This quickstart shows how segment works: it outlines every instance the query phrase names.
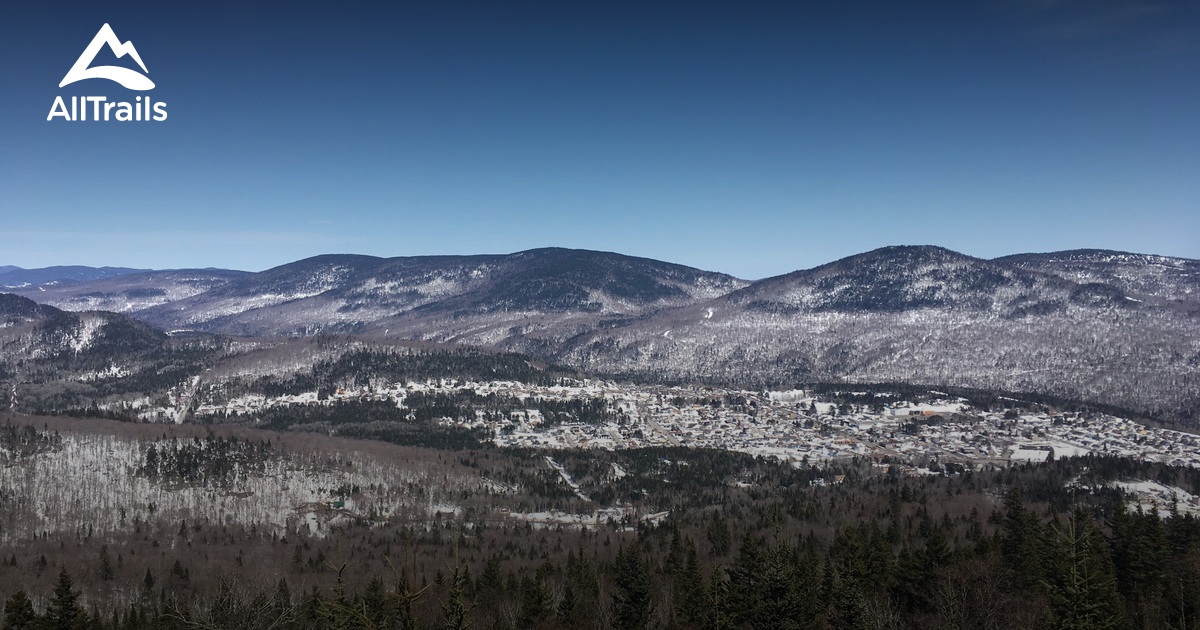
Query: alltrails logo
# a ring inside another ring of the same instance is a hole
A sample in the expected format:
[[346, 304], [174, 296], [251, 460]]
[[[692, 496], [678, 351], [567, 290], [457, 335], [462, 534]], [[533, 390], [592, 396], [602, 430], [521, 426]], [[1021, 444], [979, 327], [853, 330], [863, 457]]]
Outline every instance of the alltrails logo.
[[[106, 79], [117, 83], [130, 90], [145, 91], [152, 90], [156, 86], [146, 75], [149, 71], [131, 41], [121, 42], [107, 22], [101, 28], [59, 84], [59, 88], [88, 79]], [[68, 121], [152, 121], [165, 121], [168, 115], [166, 102], [153, 102], [149, 95], [136, 97], [133, 102], [111, 101], [105, 96], [71, 96], [69, 108], [66, 101], [61, 95], [56, 97], [46, 121], [60, 117]], [[117, 58], [128, 56], [133, 59], [145, 74], [119, 66], [90, 66], [104, 45], [108, 47]]]

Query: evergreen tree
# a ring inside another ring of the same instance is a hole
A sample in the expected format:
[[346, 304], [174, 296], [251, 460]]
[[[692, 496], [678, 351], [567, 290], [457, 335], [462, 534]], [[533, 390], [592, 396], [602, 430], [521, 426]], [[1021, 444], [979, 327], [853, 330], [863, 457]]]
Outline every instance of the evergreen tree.
[[33, 628], [37, 618], [31, 601], [24, 591], [19, 590], [8, 599], [4, 607], [4, 630], [24, 630]]
[[1104, 630], [1119, 627], [1122, 621], [1121, 601], [1118, 591], [1109, 549], [1096, 525], [1081, 508], [1077, 508], [1058, 534], [1048, 578], [1043, 583], [1051, 599], [1055, 614], [1055, 627], [1062, 630]]
[[829, 624], [833, 630], [865, 630], [870, 626], [868, 611], [864, 594], [858, 583], [851, 576], [845, 576], [845, 579], [838, 580], [833, 587], [832, 604], [830, 615]]
[[1042, 528], [1035, 515], [1025, 509], [1020, 486], [1015, 486], [1005, 495], [1001, 549], [1006, 565], [1010, 571], [1010, 577], [1015, 585], [1025, 588], [1032, 588], [1039, 584], [1041, 575], [1043, 551], [1040, 538]]
[[64, 567], [60, 572], [45, 616], [48, 630], [76, 630], [81, 621], [82, 613], [77, 603], [79, 593], [73, 590], [73, 586], [71, 578]]
[[100, 557], [99, 578], [103, 581], [110, 581], [114, 579], [115, 574], [109, 554], [107, 545], [102, 545], [100, 552]]
[[803, 609], [800, 600], [794, 563], [794, 556], [787, 547], [782, 545], [768, 552], [761, 579], [760, 600], [750, 619], [754, 628], [797, 629], [801, 627]]
[[278, 582], [275, 593], [272, 599], [272, 605], [278, 617], [291, 619], [292, 613], [292, 597], [286, 579], [281, 577]]
[[442, 607], [445, 618], [443, 625], [443, 630], [468, 630], [472, 627], [471, 616], [471, 607], [466, 600], [466, 591], [468, 580], [465, 565], [454, 568], [451, 578], [451, 588], [448, 601]]
[[735, 624], [752, 622], [762, 602], [763, 596], [761, 580], [764, 568], [763, 556], [756, 538], [748, 533], [743, 538], [736, 560], [729, 570], [728, 595], [728, 609]]
[[480, 575], [477, 581], [476, 590], [480, 592], [486, 592], [489, 594], [502, 590], [503, 586], [503, 578], [501, 570], [501, 559], [499, 554], [492, 554], [488, 558]]
[[614, 628], [618, 630], [639, 630], [648, 626], [652, 604], [651, 582], [639, 543], [635, 542], [619, 551], [614, 561], [613, 572], [615, 591], [612, 604]]
[[675, 577], [675, 598], [676, 616], [695, 626], [701, 626], [710, 616], [710, 596], [708, 592], [709, 583], [705, 579], [701, 568], [695, 543], [689, 538], [686, 545], [685, 559], [683, 568]]
[[533, 577], [522, 576], [521, 589], [522, 600], [520, 618], [520, 625], [524, 628], [532, 628], [537, 627], [551, 615], [551, 596], [540, 574]]
[[1128, 514], [1122, 502], [1118, 502], [1114, 507], [1111, 520], [1113, 561], [1119, 590], [1127, 603], [1127, 610], [1134, 625], [1138, 627], [1146, 627], [1151, 620], [1156, 619], [1161, 609], [1164, 583], [1167, 578], [1165, 568], [1169, 565], [1168, 558], [1171, 550], [1162, 521], [1156, 514]]
[[724, 571], [719, 568], [715, 568], [710, 579], [709, 593], [710, 603], [708, 607], [709, 617], [705, 627], [714, 630], [731, 630], [734, 625], [729, 613], [728, 604], [728, 583], [724, 575]]
[[708, 526], [707, 532], [707, 536], [712, 554], [716, 556], [723, 556], [730, 552], [732, 542], [732, 535], [729, 527], [724, 515], [718, 512], [714, 512]]
[[567, 580], [563, 588], [563, 593], [558, 605], [556, 612], [561, 624], [571, 627], [576, 625], [580, 608], [574, 585], [571, 580]]

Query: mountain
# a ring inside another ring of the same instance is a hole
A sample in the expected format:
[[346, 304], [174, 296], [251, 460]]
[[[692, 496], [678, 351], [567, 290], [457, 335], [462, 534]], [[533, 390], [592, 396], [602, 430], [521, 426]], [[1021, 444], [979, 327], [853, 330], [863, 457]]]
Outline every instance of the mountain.
[[749, 283], [723, 274], [613, 253], [551, 248], [499, 255], [382, 258], [346, 255], [318, 256], [258, 273], [225, 272], [220, 277], [132, 275], [55, 290], [27, 289], [22, 293], [68, 309], [110, 307], [166, 330], [191, 330], [249, 336], [303, 336], [324, 333], [367, 333], [383, 337], [491, 347], [521, 353], [588, 372], [672, 380], [791, 386], [814, 382], [897, 382], [1051, 394], [1118, 405], [1167, 417], [1200, 419], [1200, 303], [1197, 299], [1197, 260], [1091, 250], [1011, 256], [988, 261], [930, 245], [881, 248], [823, 265]]
[[1092, 249], [1085, 249], [1041, 254], [1022, 254], [998, 258], [995, 262], [1031, 270], [1055, 274], [1078, 283], [1097, 283], [1111, 285], [1136, 299], [1153, 298], [1200, 306], [1200, 261], [1181, 258]]
[[[106, 369], [114, 361], [129, 362], [138, 358], [163, 351], [169, 341], [166, 335], [137, 320], [120, 314], [99, 312], [68, 312], [11, 294], [0, 294], [0, 366], [7, 372], [37, 374], [36, 379], [58, 379], [89, 371]], [[41, 373], [52, 367], [54, 373]]]
[[[1015, 318], [1032, 312], [1048, 312], [1062, 309], [1067, 303], [1089, 298], [1083, 293], [1076, 294], [1073, 284], [1053, 275], [1026, 271], [974, 258], [939, 247], [899, 246], [879, 249], [814, 268], [764, 280], [729, 296], [729, 302], [747, 309], [783, 313], [793, 312], [894, 313], [925, 309], [959, 310], [966, 312], [987, 311]], [[1106, 297], [1118, 301], [1124, 296], [1114, 293]]]
[[217, 288], [248, 273], [216, 269], [197, 269], [195, 270], [135, 271], [85, 282], [57, 282], [52, 285], [7, 289], [12, 292], [66, 310], [99, 310], [126, 313], [143, 310], [164, 303], [178, 301]]
[[679, 379], [695, 378], [768, 384], [816, 382], [897, 382], [1039, 392], [1121, 405], [1151, 412], [1192, 415], [1200, 409], [1200, 319], [1197, 309], [1180, 309], [1167, 297], [1130, 298], [1120, 287], [1101, 283], [1085, 283], [1007, 263], [978, 259], [935, 247], [892, 247], [854, 256], [823, 266], [763, 280], [720, 297], [570, 338], [512, 338], [500, 344], [507, 349], [530, 352], [587, 371]]
[[44, 412], [66, 409], [98, 411], [112, 404], [125, 405], [132, 401], [158, 397], [202, 371], [222, 350], [221, 344], [209, 339], [174, 339], [142, 322], [121, 314], [92, 311], [68, 312], [11, 294], [0, 295], [0, 408]]
[[133, 312], [139, 318], [167, 329], [192, 329], [244, 335], [298, 334], [400, 330], [445, 333], [439, 336], [447, 340], [455, 330], [518, 323], [536, 315], [552, 323], [580, 317], [594, 323], [600, 318], [640, 316], [656, 310], [681, 306], [727, 293], [748, 283], [726, 275], [648, 259], [601, 252], [550, 248], [505, 255], [442, 256], [386, 258], [345, 255], [319, 256], [236, 278], [223, 285], [188, 298]]
[[54, 266], [37, 269], [22, 269], [18, 267], [0, 267], [0, 288], [14, 288], [61, 283], [73, 283], [88, 282], [127, 274], [143, 272], [147, 270], [116, 267]]
[[11, 294], [0, 293], [0, 321], [5, 329], [35, 320], [52, 316], [60, 311], [51, 307], [43, 305], [26, 298]]

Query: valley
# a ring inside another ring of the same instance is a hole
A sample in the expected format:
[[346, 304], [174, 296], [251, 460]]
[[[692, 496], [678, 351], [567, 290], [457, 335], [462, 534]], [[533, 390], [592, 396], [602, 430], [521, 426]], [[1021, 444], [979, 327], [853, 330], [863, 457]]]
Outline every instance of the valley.
[[[472, 620], [477, 627], [714, 627], [734, 618], [745, 627], [864, 627], [1027, 626], [1069, 614], [1064, 558], [1078, 552], [1104, 576], [1090, 598], [1146, 617], [1193, 613], [1200, 583], [1200, 439], [1196, 434], [1198, 348], [1195, 261], [1098, 252], [1025, 255], [988, 262], [937, 248], [890, 248], [759, 282], [613, 254], [554, 249], [508, 255], [398, 259], [320, 257], [259, 273], [206, 270], [97, 272], [14, 288], [0, 299], [0, 582], [7, 610], [72, 610], [95, 628], [431, 627]], [[1137, 563], [1142, 556], [1188, 581], [1177, 584]]]

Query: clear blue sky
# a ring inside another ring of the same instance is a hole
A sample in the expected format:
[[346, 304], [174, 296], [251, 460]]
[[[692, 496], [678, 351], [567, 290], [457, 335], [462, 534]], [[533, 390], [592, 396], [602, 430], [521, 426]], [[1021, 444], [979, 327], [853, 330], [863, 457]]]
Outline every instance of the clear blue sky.
[[[978, 2], [481, 2], [257, 3], [241, 2], [67, 3], [5, 0], [0, 11], [0, 263], [29, 267], [64, 264], [261, 269], [319, 253], [398, 255], [507, 252], [542, 246], [582, 247], [652, 257], [752, 278], [778, 274], [888, 244], [936, 244], [977, 256], [1090, 247], [1200, 257], [1200, 5], [1195, 2], [1120, 2], [1105, 0], [1013, 0]], [[58, 88], [57, 84], [104, 22], [138, 49], [170, 114], [165, 123], [46, 122], [55, 95], [94, 94], [131, 102], [136, 94], [103, 79]]]

